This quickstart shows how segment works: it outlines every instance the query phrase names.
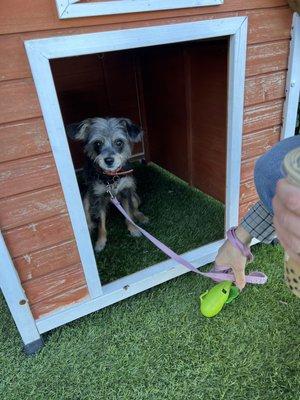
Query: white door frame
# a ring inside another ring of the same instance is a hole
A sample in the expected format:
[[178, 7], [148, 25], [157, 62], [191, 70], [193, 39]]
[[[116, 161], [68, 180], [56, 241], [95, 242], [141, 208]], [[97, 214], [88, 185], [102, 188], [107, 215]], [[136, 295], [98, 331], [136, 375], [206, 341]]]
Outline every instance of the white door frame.
[[[41, 318], [36, 321], [37, 330], [42, 333], [87, 314], [131, 296], [187, 272], [185, 268], [171, 260], [160, 263], [106, 285], [101, 286], [75, 174], [51, 70], [49, 60], [58, 58], [128, 49], [226, 36], [230, 39], [229, 43], [227, 149], [226, 200], [225, 229], [238, 223], [243, 117], [244, 86], [247, 37], [247, 17], [228, 18], [123, 30], [42, 39], [26, 41], [25, 45], [51, 145], [63, 190], [74, 233], [88, 286], [90, 297], [75, 305], [70, 306]], [[213, 261], [219, 248], [225, 240], [223, 239], [185, 253], [184, 257], [198, 267]]]
[[22, 339], [25, 352], [29, 355], [35, 353], [42, 345], [42, 340], [29, 306], [28, 300], [22, 287], [19, 277], [7, 248], [1, 230], [0, 232], [0, 288]]
[[282, 130], [281, 139], [284, 139], [289, 137], [294, 136], [295, 132], [296, 124], [297, 113], [300, 96], [300, 17], [298, 13], [294, 13], [293, 18], [291, 37], [290, 48], [286, 86], [286, 99], [284, 104], [283, 121], [283, 126]]
[[62, 19], [84, 17], [88, 17], [100, 15], [107, 15], [151, 11], [160, 10], [175, 9], [208, 6], [214, 6], [223, 4], [223, 0], [133, 0], [115, 0], [97, 1], [84, 3], [80, 3], [80, 0], [56, 0], [56, 4], [59, 18]]

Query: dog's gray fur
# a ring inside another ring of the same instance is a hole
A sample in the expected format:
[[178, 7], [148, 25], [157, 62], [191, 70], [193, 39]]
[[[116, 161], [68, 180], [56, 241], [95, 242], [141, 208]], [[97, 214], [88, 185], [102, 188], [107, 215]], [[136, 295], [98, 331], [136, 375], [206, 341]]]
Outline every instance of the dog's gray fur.
[[[132, 144], [141, 140], [143, 133], [141, 129], [130, 120], [126, 118], [90, 118], [79, 123], [68, 125], [66, 129], [69, 137], [75, 140], [79, 140], [84, 142], [84, 150], [86, 158], [84, 173], [87, 186], [87, 190], [83, 202], [87, 221], [90, 231], [98, 225], [98, 237], [95, 246], [95, 251], [99, 252], [105, 247], [107, 238], [106, 229], [106, 213], [110, 198], [107, 192], [107, 184], [105, 175], [105, 171], [114, 171], [125, 166], [132, 153]], [[113, 193], [118, 199], [131, 217], [142, 223], [146, 223], [148, 220], [138, 209], [140, 202], [136, 192], [136, 187], [135, 180], [132, 175], [126, 175], [117, 179], [111, 186]], [[128, 229], [132, 236], [140, 236], [140, 233], [135, 226], [127, 222]], [[104, 174], [99, 173], [99, 169], [103, 170]]]

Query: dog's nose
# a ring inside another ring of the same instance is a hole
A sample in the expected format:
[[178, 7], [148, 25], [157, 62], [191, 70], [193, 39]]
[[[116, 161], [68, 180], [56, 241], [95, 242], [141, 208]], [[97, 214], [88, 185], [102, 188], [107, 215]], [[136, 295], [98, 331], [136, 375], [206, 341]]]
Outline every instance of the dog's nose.
[[112, 157], [108, 157], [104, 159], [105, 162], [107, 166], [111, 166], [114, 162], [114, 158]]

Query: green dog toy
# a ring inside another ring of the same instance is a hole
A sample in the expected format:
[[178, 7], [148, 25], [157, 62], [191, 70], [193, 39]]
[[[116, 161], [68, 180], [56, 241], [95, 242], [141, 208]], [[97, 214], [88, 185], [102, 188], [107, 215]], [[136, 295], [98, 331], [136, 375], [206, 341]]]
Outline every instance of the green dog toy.
[[231, 281], [222, 281], [209, 290], [200, 295], [200, 310], [202, 314], [206, 317], [213, 317], [219, 313], [222, 309], [225, 304], [228, 304], [234, 300], [239, 294], [239, 289], [233, 285]]

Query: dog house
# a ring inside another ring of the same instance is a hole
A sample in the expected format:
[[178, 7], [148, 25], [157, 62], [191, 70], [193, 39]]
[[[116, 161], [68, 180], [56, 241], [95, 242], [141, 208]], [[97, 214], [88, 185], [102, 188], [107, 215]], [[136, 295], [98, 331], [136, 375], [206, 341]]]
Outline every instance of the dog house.
[[[280, 139], [294, 134], [300, 86], [300, 22], [283, 0], [261, 0], [246, 2], [229, 0], [131, 1], [60, 1], [48, 0], [43, 2], [35, 1], [21, 8], [15, 0], [3, 6], [0, 43], [1, 84], [0, 149], [0, 227], [2, 232], [0, 246], [1, 258], [0, 279], [1, 289], [22, 338], [27, 353], [33, 353], [41, 346], [43, 333], [185, 273], [185, 268], [168, 259], [105, 285], [101, 284], [75, 173], [82, 165], [81, 147], [67, 140], [65, 125], [91, 116], [108, 114], [128, 117], [141, 124], [145, 132], [144, 142], [135, 149], [134, 158], [155, 162], [188, 183], [222, 202], [225, 206], [225, 229], [235, 225], [257, 198], [253, 182], [253, 168], [256, 159]], [[196, 248], [183, 255], [198, 267], [212, 262], [224, 238]]]

